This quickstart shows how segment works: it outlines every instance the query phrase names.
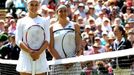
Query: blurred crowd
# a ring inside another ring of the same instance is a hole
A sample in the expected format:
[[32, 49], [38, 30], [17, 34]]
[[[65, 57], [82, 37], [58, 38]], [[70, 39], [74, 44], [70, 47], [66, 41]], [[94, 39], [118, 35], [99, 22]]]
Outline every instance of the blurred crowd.
[[[134, 48], [134, 0], [40, 0], [41, 4], [40, 10], [38, 12], [39, 15], [49, 20], [51, 24], [55, 23], [57, 21], [56, 10], [58, 5], [62, 4], [66, 5], [68, 12], [68, 20], [72, 21], [79, 24], [81, 32], [82, 41], [83, 55], [89, 55], [101, 53], [106, 52], [114, 51], [113, 46], [112, 46], [114, 41], [115, 42], [117, 37], [123, 37], [128, 40], [129, 40], [133, 48]], [[27, 15], [27, 8], [26, 1], [24, 0], [7, 0], [5, 3], [5, 7], [9, 9], [8, 13], [6, 14], [6, 18], [0, 20], [0, 57], [4, 59], [13, 59], [17, 60], [18, 58], [19, 53], [20, 49], [19, 48], [15, 43], [15, 37], [16, 23], [18, 19], [22, 18]], [[111, 60], [107, 60], [105, 61], [99, 61], [94, 63], [98, 65], [99, 66], [104, 66], [100, 68], [100, 72], [106, 73], [109, 73], [109, 75], [112, 75], [112, 67], [107, 63]], [[84, 70], [87, 69], [94, 69], [90, 68], [94, 65], [92, 61], [83, 65]], [[51, 60], [51, 56], [48, 52], [48, 60]], [[107, 71], [101, 71], [101, 69], [107, 69]], [[121, 29], [120, 31], [120, 27], [123, 28], [123, 32]], [[115, 29], [113, 28], [118, 27], [119, 29]], [[90, 70], [86, 71], [90, 73]], [[86, 74], [84, 75], [88, 75], [90, 74]], [[98, 74], [101, 75], [101, 74], [102, 73]]]

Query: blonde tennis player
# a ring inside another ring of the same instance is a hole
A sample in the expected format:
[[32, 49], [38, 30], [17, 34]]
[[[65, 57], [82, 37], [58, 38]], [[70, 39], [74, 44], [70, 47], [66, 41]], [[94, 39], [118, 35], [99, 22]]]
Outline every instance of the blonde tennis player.
[[37, 15], [39, 14], [37, 12], [39, 8], [39, 4], [40, 5], [38, 0], [27, 0], [28, 10], [27, 16], [18, 20], [17, 22], [16, 33], [16, 42], [17, 44], [21, 49], [20, 53], [19, 58], [16, 69], [19, 73], [20, 71], [20, 75], [45, 75], [45, 73], [49, 70], [46, 57], [45, 51], [48, 46], [49, 41], [50, 37], [49, 30], [49, 23], [47, 19], [47, 21], [43, 18]]
[[[51, 36], [50, 45], [50, 52], [52, 55], [54, 59], [58, 59], [69, 58], [81, 55], [82, 50], [81, 49], [81, 44], [80, 29], [78, 25], [78, 24], [73, 23], [73, 22], [68, 20], [67, 17], [67, 7], [64, 5], [60, 5], [57, 10], [57, 14], [58, 18], [57, 22], [53, 24], [50, 28], [50, 38]], [[80, 72], [81, 68], [79, 63], [74, 63], [76, 64], [70, 64], [60, 65], [56, 65], [52, 66], [51, 70], [53, 71], [49, 74], [52, 75], [80, 75]]]

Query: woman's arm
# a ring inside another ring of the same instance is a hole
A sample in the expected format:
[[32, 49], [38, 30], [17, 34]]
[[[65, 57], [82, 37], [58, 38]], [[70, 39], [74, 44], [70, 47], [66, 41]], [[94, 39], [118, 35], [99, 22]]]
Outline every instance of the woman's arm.
[[22, 50], [23, 50], [28, 53], [32, 52], [31, 51], [26, 45], [27, 44], [24, 44], [23, 40], [22, 42], [23, 38], [23, 27], [21, 23], [22, 18], [21, 20], [20, 18], [17, 22], [16, 30], [15, 39], [16, 43], [21, 49]]
[[83, 51], [82, 47], [81, 46], [82, 41], [81, 36], [80, 28], [78, 24], [75, 24], [75, 36], [76, 48], [76, 52], [77, 56], [78, 56], [82, 55]]
[[50, 38], [49, 51], [55, 60], [56, 59], [60, 59], [61, 58], [57, 51], [55, 50], [54, 45], [54, 40], [53, 27], [51, 25], [50, 30], [50, 37], [52, 38]]

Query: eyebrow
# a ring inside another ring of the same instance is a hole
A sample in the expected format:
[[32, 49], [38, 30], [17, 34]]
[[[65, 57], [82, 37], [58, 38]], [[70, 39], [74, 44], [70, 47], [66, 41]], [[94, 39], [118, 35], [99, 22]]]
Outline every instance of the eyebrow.
[[40, 5], [37, 3], [30, 3], [30, 5]]

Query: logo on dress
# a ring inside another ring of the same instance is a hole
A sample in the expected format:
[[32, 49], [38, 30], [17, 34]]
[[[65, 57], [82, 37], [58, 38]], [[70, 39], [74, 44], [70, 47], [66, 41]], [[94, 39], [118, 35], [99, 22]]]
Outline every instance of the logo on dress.
[[70, 29], [72, 26], [69, 26]]

